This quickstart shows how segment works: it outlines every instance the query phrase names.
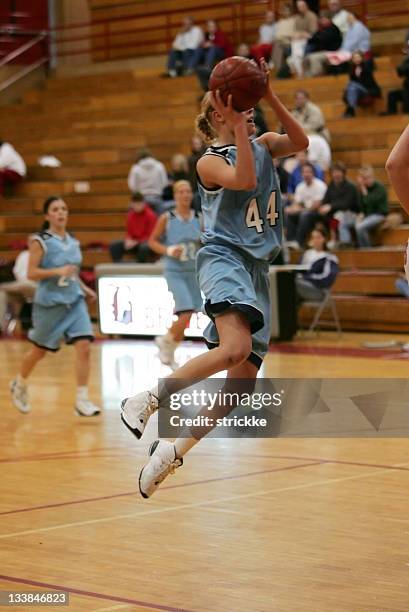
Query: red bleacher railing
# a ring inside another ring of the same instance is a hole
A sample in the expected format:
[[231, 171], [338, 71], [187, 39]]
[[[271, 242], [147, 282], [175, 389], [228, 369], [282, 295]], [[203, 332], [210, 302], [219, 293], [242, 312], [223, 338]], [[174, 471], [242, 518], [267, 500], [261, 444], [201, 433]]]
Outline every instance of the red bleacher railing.
[[[48, 33], [53, 52], [57, 58], [80, 55], [89, 55], [99, 60], [109, 60], [116, 56], [114, 50], [129, 49], [128, 57], [133, 55], [155, 55], [165, 53], [170, 47], [176, 31], [180, 27], [182, 19], [187, 13], [195, 17], [198, 24], [202, 25], [207, 19], [212, 17], [211, 10], [226, 10], [226, 15], [217, 20], [221, 26], [228, 24], [226, 30], [230, 33], [235, 45], [241, 42], [251, 42], [255, 40], [262, 10], [272, 9], [278, 15], [280, 0], [231, 0], [211, 6], [203, 3], [188, 9], [180, 8], [162, 12], [146, 11], [131, 16], [106, 19], [91, 19], [86, 22], [74, 23], [49, 29]], [[384, 0], [343, 0], [344, 7], [355, 12], [360, 19], [370, 24], [372, 19], [395, 15], [407, 16], [407, 9], [390, 12], [384, 10]], [[13, 32], [23, 34], [25, 20], [33, 22], [33, 16], [26, 13], [16, 13], [5, 15], [0, 14], [0, 24], [8, 17], [10, 26], [10, 19], [13, 18]], [[153, 21], [157, 17], [158, 23], [154, 25], [129, 26], [129, 22], [140, 19]], [[132, 36], [133, 40], [120, 41], [121, 36]], [[147, 39], [138, 40], [138, 35], [151, 34]], [[260, 7], [260, 12], [253, 12], [256, 6]], [[205, 12], [207, 13], [206, 18], [200, 17]], [[0, 25], [0, 32], [5, 27]], [[403, 19], [402, 27], [406, 26]], [[251, 11], [246, 10], [251, 7]]]

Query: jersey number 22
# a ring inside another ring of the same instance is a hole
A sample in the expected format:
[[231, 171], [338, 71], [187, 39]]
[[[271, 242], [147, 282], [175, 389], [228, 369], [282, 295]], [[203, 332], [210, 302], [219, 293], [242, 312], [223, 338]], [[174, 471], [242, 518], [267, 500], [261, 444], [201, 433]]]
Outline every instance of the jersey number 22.
[[[246, 218], [246, 225], [250, 228], [255, 227], [258, 234], [263, 232], [264, 219], [260, 215], [257, 201], [255, 198], [250, 201], [247, 211]], [[266, 217], [272, 227], [276, 225], [279, 214], [276, 210], [276, 193], [275, 191], [271, 193], [268, 205], [267, 215]]]

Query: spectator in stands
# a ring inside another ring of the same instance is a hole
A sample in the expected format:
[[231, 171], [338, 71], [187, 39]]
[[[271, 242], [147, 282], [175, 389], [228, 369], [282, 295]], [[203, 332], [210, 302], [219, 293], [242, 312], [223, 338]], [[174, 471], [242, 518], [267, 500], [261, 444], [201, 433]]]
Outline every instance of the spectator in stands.
[[[342, 44], [342, 35], [339, 29], [332, 21], [329, 11], [321, 11], [319, 19], [319, 29], [308, 39], [305, 51], [305, 56], [319, 52], [328, 51], [336, 51]], [[304, 60], [304, 68], [305, 66], [305, 58]]]
[[29, 252], [27, 248], [17, 256], [13, 269], [14, 281], [2, 283], [0, 285], [0, 332], [5, 332], [7, 328], [6, 314], [9, 310], [11, 320], [18, 319], [22, 308], [26, 302], [31, 303], [37, 286], [36, 282], [28, 279], [28, 274]]
[[347, 71], [353, 52], [360, 51], [366, 54], [370, 51], [370, 32], [363, 23], [358, 20], [354, 14], [348, 12], [348, 19], [349, 27], [345, 35], [341, 45], [337, 50], [316, 52], [312, 53], [305, 57], [304, 64], [305, 76], [311, 77], [320, 75], [327, 71], [337, 74]]
[[117, 263], [122, 261], [123, 257], [126, 252], [132, 254], [137, 262], [144, 263], [148, 260], [154, 259], [154, 254], [148, 246], [148, 241], [158, 218], [149, 205], [145, 202], [142, 194], [138, 192], [132, 195], [130, 203], [130, 209], [127, 214], [126, 223], [126, 235], [124, 240], [114, 241], [110, 246], [110, 251], [113, 262]]
[[16, 184], [22, 180], [26, 175], [27, 170], [25, 162], [21, 156], [10, 143], [6, 142], [0, 140], [0, 196], [4, 194], [5, 188]]
[[398, 104], [402, 103], [402, 109], [405, 114], [409, 113], [409, 42], [403, 50], [406, 58], [397, 66], [396, 71], [399, 77], [404, 78], [402, 88], [393, 90], [388, 93], [387, 111], [381, 114], [392, 115], [398, 113]]
[[139, 149], [136, 162], [131, 168], [128, 177], [128, 186], [130, 191], [134, 193], [139, 192], [143, 194], [144, 199], [158, 214], [162, 212], [163, 206], [162, 193], [168, 182], [167, 174], [165, 166], [159, 161], [154, 158], [148, 149]]
[[360, 196], [360, 208], [363, 212], [358, 216], [355, 227], [358, 243], [360, 247], [371, 247], [370, 231], [371, 232], [383, 223], [388, 212], [388, 198], [386, 188], [381, 182], [376, 180], [373, 168], [369, 165], [363, 165], [359, 171], [357, 179], [358, 188]]
[[219, 61], [229, 56], [233, 55], [233, 48], [226, 33], [222, 31], [214, 20], [209, 20], [207, 23], [204, 40], [200, 47], [195, 50], [195, 54], [192, 63], [192, 67], [195, 68], [199, 65], [203, 65], [203, 67], [211, 71], [215, 64]]
[[270, 61], [276, 36], [276, 25], [273, 11], [266, 11], [265, 18], [263, 23], [259, 28], [259, 37], [257, 43], [251, 47], [251, 54], [259, 63], [262, 57], [268, 62]]
[[350, 228], [354, 225], [360, 209], [358, 190], [354, 183], [347, 179], [347, 170], [345, 164], [341, 162], [333, 163], [331, 170], [331, 181], [329, 184], [321, 206], [318, 210], [324, 221], [328, 222], [329, 219], [335, 219], [338, 223], [338, 230], [340, 243], [344, 247], [352, 245]]
[[339, 29], [341, 33], [344, 37], [349, 27], [349, 23], [348, 19], [349, 13], [343, 8], [341, 0], [328, 0], [328, 7], [332, 21]]
[[357, 107], [361, 99], [369, 96], [375, 98], [381, 96], [381, 92], [373, 74], [374, 70], [373, 59], [364, 60], [364, 55], [360, 50], [352, 54], [352, 58], [350, 74], [350, 80], [344, 93], [344, 100], [346, 104], [346, 109], [343, 116], [347, 118], [355, 116]]
[[[317, 14], [319, 14], [320, 10], [320, 0], [307, 0], [307, 4], [309, 9]], [[293, 5], [296, 10], [297, 0], [293, 0]]]
[[303, 75], [303, 68], [302, 63], [306, 46], [308, 39], [318, 30], [318, 20], [317, 15], [310, 10], [305, 0], [297, 0], [297, 13], [295, 17], [294, 28], [295, 31], [291, 43], [291, 54], [287, 61], [292, 73], [301, 78]]
[[326, 139], [322, 136], [318, 134], [308, 134], [309, 141], [308, 156], [308, 161], [313, 164], [319, 166], [323, 171], [327, 171], [330, 168], [332, 160], [331, 155], [331, 150]]
[[199, 135], [194, 135], [191, 139], [191, 153], [189, 157], [188, 156], [189, 181], [192, 186], [193, 191], [196, 192], [197, 190], [197, 181], [196, 166], [197, 162], [204, 153], [207, 148], [202, 139]]
[[329, 132], [325, 124], [325, 120], [322, 112], [318, 105], [311, 102], [308, 92], [301, 89], [295, 92], [295, 105], [292, 113], [297, 120], [308, 134], [318, 134], [324, 137], [328, 142], [330, 139]]
[[302, 168], [303, 181], [297, 187], [294, 194], [293, 203], [288, 206], [284, 209], [285, 215], [285, 222], [287, 229], [287, 237], [288, 241], [296, 241], [301, 248], [303, 247], [307, 236], [320, 216], [318, 211], [323, 201], [327, 188], [325, 182], [319, 179], [314, 176], [314, 168], [311, 163], [305, 162]]
[[304, 252], [300, 264], [308, 266], [308, 270], [297, 275], [296, 280], [296, 286], [297, 296], [300, 301], [321, 301], [324, 297], [325, 293], [334, 283], [338, 274], [339, 268], [339, 263], [338, 259], [335, 255], [328, 252], [327, 239], [327, 234], [323, 228], [317, 227], [312, 230], [308, 242], [309, 248]]
[[194, 21], [192, 17], [184, 17], [182, 27], [180, 31], [176, 36], [173, 42], [171, 51], [169, 52], [167, 70], [164, 76], [175, 77], [182, 74], [192, 74], [194, 70], [196, 56], [195, 51], [202, 45], [204, 38], [203, 30], [198, 26], [194, 25]]
[[189, 181], [190, 176], [188, 160], [186, 156], [180, 153], [177, 153], [172, 156], [170, 164], [170, 171], [168, 174], [168, 184], [163, 191], [162, 196], [163, 200], [168, 201], [173, 201], [173, 186], [176, 182], [181, 180], [185, 181]]
[[291, 42], [295, 33], [295, 17], [293, 14], [292, 6], [288, 3], [280, 5], [279, 13], [280, 17], [276, 24], [276, 37], [272, 53], [271, 63], [275, 69], [277, 78], [286, 78], [290, 75], [286, 61], [291, 51]]
[[[296, 164], [289, 175], [288, 184], [288, 194], [294, 194], [297, 187], [303, 180], [302, 172], [302, 168], [305, 163], [309, 161], [307, 151], [299, 151], [295, 156]], [[312, 164], [313, 168], [314, 176], [319, 179], [324, 180], [324, 172], [319, 165]]]

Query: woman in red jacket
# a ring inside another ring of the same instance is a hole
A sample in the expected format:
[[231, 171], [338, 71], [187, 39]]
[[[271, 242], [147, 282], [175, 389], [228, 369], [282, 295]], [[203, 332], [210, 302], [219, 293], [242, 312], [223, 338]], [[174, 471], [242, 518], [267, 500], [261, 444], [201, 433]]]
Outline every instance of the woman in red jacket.
[[121, 262], [126, 251], [133, 254], [137, 262], [144, 263], [148, 260], [152, 260], [155, 256], [154, 252], [149, 248], [148, 243], [149, 238], [156, 223], [157, 216], [146, 202], [141, 194], [137, 192], [131, 198], [130, 209], [127, 215], [126, 224], [126, 235], [124, 240], [115, 241], [110, 244], [110, 251], [113, 262]]

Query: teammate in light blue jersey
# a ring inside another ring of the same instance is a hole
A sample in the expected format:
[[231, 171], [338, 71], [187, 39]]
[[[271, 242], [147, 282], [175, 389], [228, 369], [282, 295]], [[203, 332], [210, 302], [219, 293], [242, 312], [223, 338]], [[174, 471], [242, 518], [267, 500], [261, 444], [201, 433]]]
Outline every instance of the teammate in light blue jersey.
[[95, 292], [88, 288], [79, 280], [78, 273], [82, 258], [79, 242], [66, 231], [68, 216], [68, 209], [66, 203], [58, 197], [49, 197], [44, 204], [45, 223], [41, 232], [33, 236], [31, 241], [28, 274], [29, 278], [38, 282], [33, 305], [33, 327], [29, 333], [29, 339], [34, 345], [28, 353], [24, 356], [18, 376], [10, 384], [13, 404], [22, 412], [26, 413], [30, 411], [27, 392], [27, 379], [36, 365], [48, 351], [54, 352], [58, 351], [62, 340], [75, 345], [76, 355], [77, 393], [74, 410], [81, 416], [94, 416], [101, 410], [88, 399], [88, 383], [90, 367], [90, 355], [89, 346], [93, 336], [91, 323], [84, 297], [96, 298]]
[[201, 310], [203, 304], [201, 294], [197, 280], [195, 266], [196, 255], [199, 244], [201, 231], [201, 218], [191, 207], [193, 196], [192, 188], [188, 181], [180, 180], [175, 183], [173, 187], [175, 203], [175, 209], [164, 213], [158, 220], [148, 244], [153, 251], [164, 256], [164, 272], [168, 287], [174, 298], [176, 319], [165, 336], [158, 336], [155, 340], [159, 348], [159, 355], [162, 362], [176, 370], [177, 365], [174, 359], [174, 353], [178, 345], [184, 339], [184, 332], [193, 313]]
[[[233, 110], [231, 96], [225, 106], [218, 92], [206, 94], [201, 113], [197, 120], [197, 127], [208, 142], [213, 144], [197, 163], [197, 167], [204, 219], [203, 246], [197, 255], [197, 268], [200, 287], [206, 298], [206, 310], [212, 321], [204, 334], [212, 350], [193, 359], [167, 378], [162, 388], [156, 388], [123, 401], [122, 419], [138, 438], [142, 435], [149, 416], [155, 411], [166, 394], [179, 392], [190, 381], [197, 381], [227, 369], [227, 378], [224, 390], [234, 390], [234, 379], [247, 379], [252, 390], [258, 370], [268, 349], [270, 334], [270, 310], [268, 276], [268, 266], [280, 250], [282, 226], [281, 211], [281, 197], [272, 158], [287, 156], [308, 147], [308, 139], [301, 126], [282, 104], [268, 84], [265, 96], [266, 103], [271, 107], [286, 133], [282, 135], [270, 132], [254, 139], [255, 129], [253, 109], [240, 113]], [[143, 497], [150, 497], [165, 478], [183, 463], [183, 456], [212, 428], [208, 427], [187, 428], [173, 443], [162, 439], [151, 445], [149, 461], [140, 473], [139, 488]], [[224, 417], [235, 405], [217, 406], [212, 412], [213, 418]], [[204, 407], [199, 416], [209, 415], [208, 408]], [[261, 66], [268, 72], [265, 62]]]

